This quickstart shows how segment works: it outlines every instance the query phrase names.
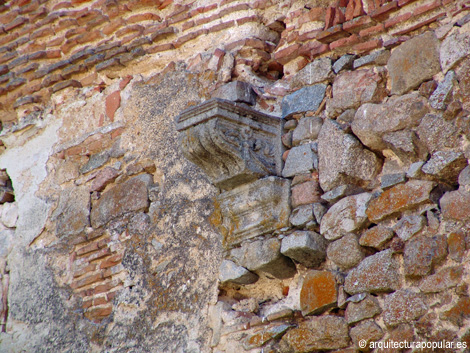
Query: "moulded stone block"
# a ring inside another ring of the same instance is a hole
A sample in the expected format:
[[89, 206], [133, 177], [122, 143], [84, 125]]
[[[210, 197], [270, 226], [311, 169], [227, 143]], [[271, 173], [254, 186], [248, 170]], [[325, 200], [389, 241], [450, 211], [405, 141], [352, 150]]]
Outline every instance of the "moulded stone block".
[[212, 96], [215, 98], [219, 98], [229, 100], [235, 102], [242, 103], [246, 103], [252, 105], [256, 104], [256, 95], [252, 88], [250, 84], [245, 82], [239, 81], [232, 81], [222, 86], [215, 91]]

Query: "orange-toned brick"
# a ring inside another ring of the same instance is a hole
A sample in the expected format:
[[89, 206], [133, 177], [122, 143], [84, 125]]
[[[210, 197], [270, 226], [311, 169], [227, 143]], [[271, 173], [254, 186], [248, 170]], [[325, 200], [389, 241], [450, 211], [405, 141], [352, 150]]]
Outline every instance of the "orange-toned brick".
[[235, 26], [235, 22], [234, 20], [230, 20], [232, 21], [224, 22], [209, 28], [208, 31], [208, 33], [213, 33], [219, 31]]
[[82, 307], [83, 309], [87, 309], [91, 307], [92, 305], [93, 300], [89, 299], [91, 300], [86, 300], [82, 302]]
[[166, 19], [169, 25], [170, 25], [184, 21], [190, 18], [191, 18], [190, 14], [187, 12], [183, 13], [180, 13], [179, 15], [172, 17]]
[[60, 58], [61, 56], [61, 51], [59, 50], [47, 50], [46, 52], [45, 50], [46, 56], [46, 58], [49, 59]]
[[173, 44], [175, 48], [179, 48], [180, 47], [185, 43], [198, 37], [201, 35], [209, 33], [207, 29], [200, 29], [200, 30], [193, 32], [178, 38]]
[[106, 293], [106, 296], [109, 302], [112, 301], [112, 298], [113, 300], [116, 295], [117, 295], [118, 291], [112, 291], [114, 292], [110, 292]]
[[107, 256], [111, 254], [110, 248], [106, 247], [101, 249], [100, 250], [86, 255], [82, 258], [80, 259], [83, 261], [87, 261], [89, 262], [100, 259]]
[[121, 254], [116, 254], [105, 259], [100, 265], [100, 269], [103, 269], [111, 267], [121, 263], [121, 262], [123, 255]]
[[106, 296], [102, 296], [94, 298], [93, 299], [93, 306], [106, 305], [109, 301]]
[[415, 0], [398, 0], [398, 6], [401, 7], [402, 7], [408, 4], [417, 1]]
[[441, 6], [441, 1], [439, 0], [435, 0], [431, 2], [418, 7], [413, 11], [413, 16], [418, 16], [422, 14], [435, 9], [440, 6]]
[[185, 31], [189, 29], [194, 27], [195, 26], [195, 22], [193, 21], [187, 21], [189, 22], [185, 22], [182, 27], [182, 30]]
[[317, 40], [323, 43], [330, 43], [339, 39], [349, 36], [349, 32], [343, 31], [342, 26], [341, 24], [337, 25], [329, 28], [328, 29], [323, 31], [318, 34], [316, 40]]
[[429, 24], [436, 21], [437, 20], [446, 16], [446, 12], [442, 12], [432, 17], [427, 19], [423, 19], [423, 20], [405, 29], [404, 29], [391, 34], [394, 36], [400, 36], [409, 33], [413, 31]]
[[330, 50], [334, 50], [338, 48], [351, 46], [359, 42], [360, 41], [359, 36], [355, 35], [357, 34], [352, 34], [351, 36], [344, 38], [342, 38], [331, 43], [329, 45]]
[[19, 11], [17, 10], [12, 10], [14, 11], [10, 11], [5, 14], [0, 16], [0, 23], [4, 25], [9, 23], [15, 20], [19, 14]]
[[135, 25], [137, 24], [133, 25], [127, 26], [123, 28], [116, 32], [116, 36], [121, 37], [130, 33], [135, 32], [142, 33], [144, 29], [144, 27], [140, 25]]
[[284, 65], [298, 56], [299, 56], [299, 52], [298, 51], [300, 47], [300, 44], [294, 44], [292, 45], [287, 47], [275, 53], [274, 56], [275, 60]]
[[315, 7], [317, 8], [313, 8], [308, 12], [306, 13], [301, 16], [300, 17], [298, 21], [298, 26], [301, 26], [302, 24], [314, 21], [320, 21], [324, 19], [325, 13], [325, 9], [320, 7]]
[[345, 20], [348, 21], [352, 20], [352, 19], [357, 17], [363, 15], [364, 13], [362, 2], [361, 0], [350, 0], [347, 5], [347, 7], [345, 13]]
[[197, 26], [211, 22], [217, 20], [219, 18], [219, 14], [214, 14], [210, 16], [197, 19], [196, 20], [195, 22]]
[[64, 2], [61, 2], [53, 6], [52, 11], [56, 11], [65, 8], [70, 8], [74, 6], [68, 1]]
[[166, 44], [162, 44], [151, 47], [146, 51], [150, 54], [151, 54], [169, 50], [171, 50], [175, 49], [175, 47], [172, 43], [168, 43]]
[[120, 17], [117, 18], [112, 20], [111, 22], [107, 24], [101, 29], [102, 33], [108, 36], [116, 31], [120, 28], [124, 26], [127, 23]]
[[47, 42], [46, 46], [49, 47], [54, 47], [59, 45], [63, 43], [64, 39], [63, 37], [57, 37], [56, 39], [52, 39]]
[[394, 26], [400, 23], [402, 23], [406, 21], [412, 17], [412, 13], [410, 12], [394, 17], [390, 18], [387, 20], [386, 20], [384, 24], [385, 28], [389, 28]]
[[253, 15], [251, 16], [243, 17], [236, 20], [237, 25], [240, 26], [246, 23], [255, 22], [260, 22], [261, 20], [259, 16], [257, 15]]
[[84, 315], [87, 319], [95, 321], [99, 321], [104, 318], [108, 316], [112, 313], [112, 306], [108, 306], [106, 307], [97, 307], [90, 309], [87, 310], [84, 314]]
[[374, 19], [379, 20], [383, 20], [387, 18], [393, 12], [397, 10], [398, 10], [398, 3], [396, 0], [390, 2], [371, 12], [368, 14]]
[[81, 279], [72, 281], [72, 282], [70, 286], [72, 289], [76, 289], [98, 282], [102, 280], [102, 277], [101, 273], [97, 273], [97, 274], [90, 275]]
[[144, 21], [160, 21], [162, 20], [161, 17], [156, 14], [152, 13], [141, 13], [143, 14], [139, 14], [133, 15], [126, 19], [126, 22], [130, 24], [131, 24]]
[[98, 285], [89, 291], [93, 295], [95, 295], [107, 292], [114, 288], [115, 288], [121, 285], [123, 281], [119, 280], [111, 280], [111, 281], [101, 284]]
[[74, 277], [79, 277], [87, 273], [92, 272], [96, 269], [96, 264], [88, 264], [85, 266], [81, 267], [74, 271], [73, 276]]
[[361, 53], [370, 51], [374, 49], [382, 47], [382, 43], [383, 44], [381, 39], [372, 39], [372, 40], [354, 45], [353, 50], [357, 53]]
[[365, 16], [358, 17], [354, 19], [347, 22], [343, 23], [343, 30], [348, 32], [351, 33], [356, 33], [360, 31], [362, 29], [364, 29], [371, 26], [375, 24], [375, 20], [374, 22], [370, 17], [371, 16], [363, 15]]

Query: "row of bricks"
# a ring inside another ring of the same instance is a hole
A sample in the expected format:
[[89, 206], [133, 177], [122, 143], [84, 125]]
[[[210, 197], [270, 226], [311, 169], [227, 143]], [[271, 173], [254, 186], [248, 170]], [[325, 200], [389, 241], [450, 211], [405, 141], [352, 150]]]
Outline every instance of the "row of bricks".
[[100, 264], [92, 263], [84, 266], [84, 265], [79, 266], [76, 272], [74, 272], [74, 278], [70, 285], [72, 289], [79, 289], [83, 287], [88, 286], [102, 282], [123, 271], [122, 265], [120, 265], [122, 258], [122, 254], [116, 254], [102, 260]]

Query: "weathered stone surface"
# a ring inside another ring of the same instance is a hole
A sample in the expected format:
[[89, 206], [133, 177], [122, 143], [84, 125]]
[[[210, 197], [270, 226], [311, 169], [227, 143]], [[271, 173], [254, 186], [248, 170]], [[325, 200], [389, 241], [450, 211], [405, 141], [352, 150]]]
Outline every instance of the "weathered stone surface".
[[319, 117], [306, 117], [299, 120], [298, 124], [293, 133], [292, 142], [293, 146], [297, 146], [301, 141], [306, 140], [316, 140], [321, 129], [324, 120]]
[[457, 262], [461, 262], [465, 254], [466, 248], [466, 242], [465, 235], [463, 231], [458, 231], [456, 232], [452, 232], [447, 236], [447, 241], [449, 256], [451, 259]]
[[314, 203], [313, 206], [313, 210], [315, 219], [318, 224], [320, 224], [323, 217], [326, 213], [328, 209], [327, 208], [326, 206], [321, 203]]
[[387, 147], [382, 138], [384, 134], [413, 127], [418, 125], [421, 119], [428, 111], [426, 104], [425, 99], [417, 93], [412, 93], [402, 96], [392, 96], [386, 103], [380, 104], [371, 104], [373, 103], [364, 104], [357, 110], [351, 126], [354, 133], [361, 141], [365, 145], [375, 150], [381, 150]]
[[232, 81], [220, 87], [213, 93], [212, 97], [217, 98], [233, 101], [233, 102], [246, 103], [252, 105], [256, 104], [256, 95], [252, 88], [250, 84], [245, 82], [239, 81]]
[[10, 202], [8, 203], [4, 203], [2, 207], [1, 208], [1, 222], [7, 227], [11, 228], [15, 227], [17, 222], [18, 216], [18, 206], [16, 202]]
[[458, 184], [464, 189], [468, 191], [466, 187], [470, 187], [470, 166], [467, 166], [461, 171], [458, 177]]
[[300, 294], [300, 307], [304, 316], [320, 313], [335, 305], [337, 301], [337, 286], [334, 274], [328, 271], [320, 271], [310, 270], [303, 280], [302, 287]]
[[91, 187], [91, 191], [100, 191], [104, 190], [106, 186], [113, 182], [117, 177], [119, 175], [119, 171], [115, 169], [110, 167], [106, 167], [97, 174], [92, 183]]
[[327, 257], [342, 269], [348, 269], [353, 267], [357, 265], [364, 257], [363, 252], [358, 242], [356, 235], [350, 233], [335, 241], [330, 244], [327, 249]]
[[92, 155], [88, 161], [84, 166], [80, 168], [80, 173], [85, 174], [102, 166], [108, 161], [110, 156], [108, 151], [105, 151]]
[[90, 194], [87, 187], [82, 186], [80, 187], [71, 187], [64, 190], [61, 194], [59, 199], [59, 203], [52, 215], [52, 220], [57, 222], [56, 232], [59, 237], [75, 235], [83, 231], [86, 227], [90, 225]]
[[292, 82], [292, 87], [297, 88], [311, 85], [322, 82], [326, 80], [330, 77], [332, 69], [331, 59], [326, 57], [324, 58], [317, 59], [312, 62], [308, 64], [293, 77]]
[[226, 248], [230, 248], [245, 240], [288, 226], [290, 210], [289, 202], [290, 184], [288, 180], [275, 177], [267, 177], [222, 193], [217, 196], [220, 215], [219, 219], [216, 223], [223, 235], [223, 244]]
[[[376, 324], [374, 320], [367, 320], [350, 329], [350, 336], [356, 349], [363, 351], [370, 351], [370, 342], [379, 341], [384, 335], [384, 333], [380, 327]], [[365, 341], [365, 346], [363, 345]]]
[[452, 219], [461, 221], [465, 221], [470, 219], [470, 192], [460, 190], [448, 192], [439, 200], [443, 218]]
[[444, 110], [449, 102], [451, 93], [453, 88], [454, 82], [456, 79], [455, 73], [452, 71], [448, 71], [445, 76], [443, 80], [439, 84], [436, 90], [432, 94], [429, 98], [429, 102], [431, 106], [435, 109]]
[[455, 305], [450, 309], [440, 314], [440, 319], [443, 320], [449, 321], [457, 326], [462, 327], [466, 319], [470, 318], [470, 297], [464, 296], [466, 297], [460, 297]]
[[427, 150], [425, 146], [418, 138], [415, 132], [410, 130], [402, 130], [386, 133], [381, 137], [386, 146], [392, 150], [400, 159], [403, 163], [414, 162], [427, 157]]
[[336, 74], [343, 70], [351, 69], [353, 67], [353, 63], [356, 57], [355, 55], [347, 54], [341, 56], [338, 60], [337, 59], [333, 65], [333, 69]]
[[447, 256], [447, 245], [445, 237], [441, 235], [432, 237], [427, 237], [423, 235], [417, 235], [406, 243], [404, 251], [404, 257], [405, 275], [413, 277], [428, 275], [431, 271], [433, 266]]
[[443, 71], [446, 72], [450, 69], [463, 58], [470, 54], [470, 33], [460, 33], [457, 31], [444, 39], [440, 47], [440, 63]]
[[[358, 108], [361, 104], [368, 103], [377, 103], [382, 101], [386, 94], [382, 77], [372, 70], [359, 70], [353, 71], [344, 72], [337, 76], [333, 84], [333, 96], [327, 105], [327, 114], [331, 117], [336, 116], [345, 110], [351, 108]], [[350, 84], [354, 81], [354, 89]]]
[[335, 316], [322, 316], [318, 317], [314, 317], [307, 321], [300, 323], [298, 327], [290, 330], [284, 335], [281, 341], [281, 348], [283, 345], [287, 349], [295, 353], [303, 353], [315, 350], [329, 350], [347, 347], [350, 342], [347, 324], [343, 318]]
[[245, 243], [242, 247], [234, 249], [230, 253], [232, 258], [235, 263], [252, 271], [266, 272], [277, 278], [285, 279], [294, 276], [296, 272], [295, 264], [291, 260], [280, 253], [281, 242], [275, 238], [265, 240], [261, 240], [250, 243]]
[[439, 41], [432, 32], [427, 32], [411, 39], [402, 44], [393, 50], [387, 65], [391, 81], [391, 94], [401, 94], [405, 93], [411, 89], [416, 88], [422, 82], [429, 79], [434, 75], [440, 71], [439, 52]]
[[297, 174], [308, 173], [317, 168], [317, 155], [313, 152], [310, 144], [305, 144], [303, 145], [292, 148], [289, 152], [282, 174], [283, 177], [291, 177]]
[[359, 265], [359, 266], [351, 271], [345, 279], [345, 291], [351, 294], [356, 294], [364, 292], [374, 293], [394, 291], [400, 288], [400, 279], [398, 262], [393, 258], [393, 254], [391, 250], [385, 250], [365, 258]]
[[295, 227], [299, 227], [303, 226], [310, 221], [312, 221], [314, 216], [313, 213], [313, 209], [312, 205], [303, 205], [294, 209], [291, 214], [289, 218], [290, 223]]
[[422, 167], [422, 171], [427, 174], [447, 182], [451, 184], [458, 184], [458, 177], [460, 173], [467, 165], [467, 160], [463, 154], [459, 152], [449, 151], [436, 151], [432, 156], [430, 160]]
[[443, 291], [456, 286], [461, 282], [463, 272], [463, 268], [459, 266], [460, 267], [450, 267], [443, 269], [436, 273], [423, 279], [419, 285], [419, 289], [423, 292], [428, 293], [435, 293]]
[[326, 85], [322, 84], [317, 84], [317, 85], [305, 87], [300, 89], [295, 92], [284, 97], [282, 101], [282, 117], [286, 118], [293, 114], [305, 112], [310, 111], [316, 111], [320, 105], [324, 97], [326, 89]]
[[369, 193], [364, 193], [356, 195], [349, 196], [342, 199], [332, 206], [323, 217], [320, 227], [320, 232], [327, 240], [334, 240], [349, 232], [353, 232], [367, 225], [367, 216], [365, 212], [372, 195]]
[[148, 193], [147, 188], [153, 181], [152, 175], [144, 174], [132, 178], [120, 184], [118, 184], [104, 193], [102, 195], [100, 199], [93, 203], [90, 217], [91, 223], [94, 228], [97, 228], [105, 224], [109, 221], [128, 212], [144, 210], [149, 206]]
[[388, 326], [395, 326], [401, 323], [407, 323], [418, 318], [424, 314], [425, 314], [428, 308], [421, 297], [421, 295], [413, 292], [408, 289], [402, 289], [385, 297], [384, 310], [383, 315], [384, 323]]
[[273, 324], [257, 329], [254, 333], [247, 337], [243, 345], [246, 351], [255, 348], [264, 346], [268, 342], [274, 339], [281, 337], [291, 326], [286, 324]]
[[392, 229], [379, 224], [379, 225], [373, 227], [365, 231], [361, 236], [358, 243], [362, 246], [372, 247], [377, 249], [382, 250], [387, 242], [392, 238], [394, 234]]
[[321, 190], [317, 181], [313, 180], [303, 183], [299, 184], [293, 187], [292, 188], [291, 193], [292, 191], [291, 200], [292, 207], [296, 207], [307, 204], [317, 203], [321, 201]]
[[358, 186], [354, 185], [346, 184], [348, 185], [341, 185], [325, 193], [321, 196], [322, 199], [330, 203], [333, 203], [346, 196], [348, 196], [358, 194], [364, 192], [364, 190]]
[[281, 136], [281, 140], [284, 146], [288, 149], [292, 148], [292, 141], [293, 131], [291, 130]]
[[281, 250], [282, 254], [308, 267], [313, 267], [317, 266], [325, 259], [327, 242], [321, 235], [312, 231], [296, 231], [282, 239]]
[[421, 169], [425, 162], [421, 161], [413, 163], [412, 163], [408, 169], [406, 175], [409, 178], [419, 178], [423, 174]]
[[353, 68], [356, 69], [362, 66], [369, 65], [377, 65], [379, 66], [387, 64], [391, 54], [389, 50], [381, 50], [372, 53], [368, 55], [363, 56], [355, 60], [354, 59]]
[[420, 231], [426, 225], [426, 220], [423, 216], [419, 215], [411, 215], [413, 216], [408, 216], [401, 218], [399, 222], [392, 228], [398, 236], [404, 241], [408, 240], [414, 235]]
[[385, 191], [377, 198], [370, 201], [366, 213], [370, 221], [374, 222], [379, 221], [386, 217], [408, 209], [412, 209], [423, 203], [430, 202], [430, 193], [435, 185], [432, 181], [411, 180], [404, 184], [400, 184]]
[[381, 188], [384, 190], [398, 184], [403, 183], [406, 181], [405, 174], [403, 173], [396, 173], [394, 174], [387, 174], [382, 176], [381, 179]]
[[229, 260], [223, 260], [220, 267], [219, 271], [219, 279], [221, 283], [231, 282], [232, 283], [244, 285], [254, 283], [258, 280], [258, 276], [255, 274]]
[[345, 132], [338, 123], [331, 120], [326, 120], [319, 135], [318, 143], [319, 161], [319, 180], [323, 191], [327, 192], [343, 184], [354, 184], [362, 187], [368, 185], [370, 181], [374, 179], [380, 167], [380, 161], [373, 153], [365, 149], [359, 141], [353, 136]]
[[458, 130], [453, 123], [445, 120], [442, 115], [430, 114], [426, 114], [422, 120], [417, 130], [420, 139], [425, 145], [430, 153], [447, 148], [458, 148], [459, 144], [459, 139]]
[[356, 323], [365, 319], [372, 318], [382, 312], [382, 310], [378, 301], [377, 298], [371, 295], [367, 294], [364, 299], [358, 302], [349, 302], [345, 313], [345, 317], [349, 325]]

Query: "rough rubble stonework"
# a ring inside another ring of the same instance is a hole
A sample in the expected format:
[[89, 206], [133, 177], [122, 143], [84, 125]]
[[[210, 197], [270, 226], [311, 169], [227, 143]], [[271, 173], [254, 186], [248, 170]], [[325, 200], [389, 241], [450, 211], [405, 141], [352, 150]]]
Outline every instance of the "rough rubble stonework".
[[360, 346], [362, 342], [451, 342], [467, 348], [434, 351], [463, 352], [470, 350], [470, 242], [470, 8], [467, 0], [216, 1], [158, 0], [153, 1], [51, 0], [0, 0], [0, 352], [149, 353], [230, 353], [385, 352]]

